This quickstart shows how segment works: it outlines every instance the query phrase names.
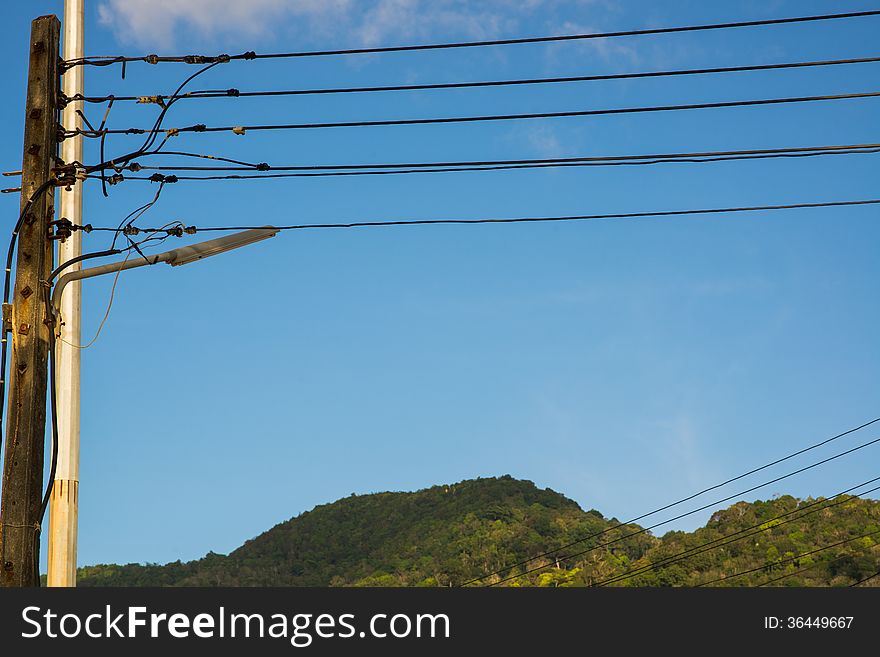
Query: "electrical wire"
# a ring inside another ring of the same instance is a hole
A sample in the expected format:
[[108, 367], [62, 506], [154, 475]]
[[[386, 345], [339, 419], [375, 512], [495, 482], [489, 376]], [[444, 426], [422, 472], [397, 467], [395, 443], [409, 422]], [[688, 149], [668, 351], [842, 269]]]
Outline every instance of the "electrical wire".
[[487, 40], [464, 42], [393, 46], [296, 52], [258, 54], [252, 51], [233, 56], [221, 55], [213, 57], [200, 55], [172, 56], [159, 56], [154, 54], [143, 56], [94, 56], [67, 60], [62, 63], [64, 68], [79, 65], [105, 66], [120, 63], [143, 61], [151, 64], [164, 63], [180, 63], [199, 64], [214, 61], [222, 63], [234, 60], [246, 60], [292, 58], [421, 51], [558, 42], [691, 32], [779, 25], [868, 17], [880, 15], [880, 10], [864, 11], [782, 18], [697, 25], [595, 33]]
[[[677, 554], [668, 556], [657, 561], [605, 579], [593, 584], [593, 586], [605, 586], [630, 579], [653, 571], [657, 571], [679, 563], [685, 562], [694, 557], [769, 531], [777, 527], [801, 520], [806, 517], [857, 499], [857, 495], [844, 496], [855, 490], [880, 479], [877, 477], [834, 495], [828, 499], [821, 499], [776, 516], [729, 534], [685, 550]], [[858, 493], [863, 496], [879, 490], [879, 486]], [[842, 498], [834, 503], [836, 498]], [[806, 509], [813, 509], [805, 513]]]
[[850, 585], [850, 587], [856, 587], [873, 579], [880, 576], [880, 570], [873, 574]]
[[[666, 217], [774, 211], [798, 209], [859, 206], [880, 204], [880, 199], [860, 200], [739, 207], [686, 210], [623, 213], [543, 217], [498, 218], [492, 219], [437, 219], [355, 222], [331, 224], [302, 224], [271, 227], [279, 231], [318, 229], [347, 229], [352, 228], [427, 225], [459, 225], [506, 224], [544, 222], [561, 222], [593, 220]], [[192, 234], [200, 232], [237, 231], [266, 228], [265, 225], [255, 226], [190, 227]], [[90, 231], [116, 231], [118, 228], [102, 227], [91, 227]], [[161, 231], [155, 228], [141, 228], [132, 226], [131, 228], [142, 232]], [[74, 226], [76, 230], [83, 226]]]
[[299, 172], [380, 169], [448, 168], [533, 165], [551, 165], [593, 163], [599, 164], [627, 161], [682, 159], [689, 161], [698, 158], [710, 158], [726, 156], [769, 155], [795, 155], [842, 151], [846, 153], [860, 151], [876, 152], [880, 147], [880, 143], [862, 143], [845, 145], [830, 145], [765, 149], [662, 153], [626, 155], [517, 159], [418, 162], [337, 164], [323, 165], [271, 165], [265, 162], [251, 163], [231, 160], [214, 156], [183, 152], [164, 152], [157, 155], [170, 155], [226, 161], [240, 166], [196, 166], [178, 165], [150, 166], [137, 163], [121, 168], [135, 172], [142, 170], [165, 171], [295, 171]]
[[822, 552], [829, 549], [857, 540], [874, 536], [880, 534], [880, 530], [876, 530], [859, 536], [853, 537], [819, 548], [803, 553], [797, 556], [784, 559], [778, 561], [773, 564], [766, 564], [760, 567], [733, 574], [728, 575], [695, 585], [695, 588], [703, 587], [708, 585], [764, 570], [769, 566], [780, 565], [801, 559], [803, 557]]
[[[220, 90], [199, 90], [180, 95], [179, 99], [197, 99], [275, 97], [339, 94], [423, 91], [482, 88], [620, 80], [733, 73], [833, 66], [880, 62], [880, 57], [790, 62], [755, 65], [749, 65], [610, 74], [480, 81], [332, 88], [316, 88], [285, 90], [241, 91], [235, 88]], [[157, 103], [173, 97], [164, 95], [133, 96], [85, 96], [78, 94], [67, 98], [68, 102], [82, 101], [89, 103], [122, 102]]]
[[[171, 129], [168, 134], [226, 132], [232, 132], [239, 135], [251, 131], [292, 130], [428, 125], [561, 118], [695, 110], [819, 102], [873, 98], [880, 96], [880, 92], [859, 93], [762, 99], [659, 106], [618, 108], [533, 113], [405, 119], [371, 120], [332, 122], [223, 126], [210, 126], [199, 124]], [[156, 134], [159, 129], [128, 128], [97, 131], [77, 129], [65, 131], [65, 137], [80, 135], [90, 138], [99, 138], [107, 134], [128, 135]]]
[[[851, 555], [847, 554], [844, 554], [825, 562], [820, 561], [786, 574], [765, 581], [756, 586], [760, 588], [802, 573], [813, 570], [822, 565], [829, 566]], [[856, 586], [861, 582], [857, 582], [849, 586]]]
[[475, 583], [518, 567], [526, 565], [538, 559], [556, 554], [561, 551], [605, 534], [616, 528], [634, 523], [697, 498], [707, 493], [718, 489], [818, 448], [872, 425], [880, 422], [880, 416], [860, 425], [760, 466], [754, 468], [746, 472], [701, 490], [695, 493], [660, 507], [600, 532], [592, 534], [519, 562], [511, 564], [503, 568], [465, 582], [464, 586]]
[[[812, 469], [880, 442], [880, 437], [868, 442], [773, 479], [695, 509], [624, 535], [611, 541], [575, 553], [559, 556], [557, 552], [566, 548], [562, 547], [549, 552], [549, 554], [557, 555], [555, 560], [570, 560], [634, 536], [642, 535], [656, 528], [689, 516], [780, 481]], [[509, 576], [488, 584], [485, 586], [496, 586], [502, 583], [520, 578], [546, 568], [552, 564], [544, 564], [513, 575]], [[603, 533], [607, 532], [629, 523], [621, 523], [606, 529]], [[491, 575], [505, 571], [498, 571], [471, 581], [480, 581]], [[571, 545], [583, 542], [591, 537], [574, 541]], [[529, 564], [534, 558], [525, 562]]]
[[[563, 158], [543, 161], [537, 160], [531, 164], [506, 164], [500, 165], [394, 169], [387, 168], [344, 170], [333, 168], [328, 171], [316, 171], [273, 173], [208, 175], [174, 175], [173, 181], [228, 181], [324, 177], [335, 177], [445, 173], [459, 173], [489, 171], [564, 168], [629, 166], [651, 166], [663, 164], [700, 164], [717, 162], [774, 159], [793, 159], [823, 156], [871, 154], [880, 153], [880, 144], [873, 148], [861, 148], [842, 150], [826, 150], [807, 152], [793, 152], [712, 157], [661, 157], [651, 160], [636, 159], [616, 160], [601, 158], [585, 158], [580, 161]], [[237, 171], [252, 170], [254, 168], [166, 166], [137, 166], [137, 170], [160, 171], [215, 171], [232, 170]], [[120, 182], [127, 180], [143, 182], [157, 182], [153, 176], [124, 175]], [[319, 167], [279, 167], [270, 170], [282, 171], [286, 168], [315, 169]], [[95, 176], [85, 176], [89, 180]]]
[[[11, 280], [12, 264], [14, 257], [15, 245], [25, 219], [28, 215], [34, 203], [51, 188], [58, 183], [55, 178], [50, 178], [35, 189], [21, 210], [10, 239], [10, 243], [7, 250], [7, 254], [4, 278], [3, 303], [5, 307], [9, 302], [11, 287]], [[8, 355], [8, 343], [7, 332], [4, 319], [4, 326], [0, 327], [0, 447], [2, 447], [4, 435], [3, 426], [5, 403], [6, 381], [6, 367]]]

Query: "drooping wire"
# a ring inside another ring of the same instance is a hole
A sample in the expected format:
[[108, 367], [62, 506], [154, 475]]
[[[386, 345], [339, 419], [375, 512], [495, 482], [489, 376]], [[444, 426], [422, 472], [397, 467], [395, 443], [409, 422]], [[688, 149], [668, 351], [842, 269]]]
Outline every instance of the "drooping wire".
[[780, 25], [868, 17], [880, 15], [880, 10], [864, 11], [782, 18], [697, 25], [595, 33], [487, 40], [465, 42], [410, 45], [261, 54], [251, 51], [234, 56], [220, 55], [215, 57], [200, 55], [172, 56], [159, 56], [154, 54], [143, 56], [94, 56], [63, 61], [64, 68], [79, 65], [107, 66], [111, 64], [142, 61], [153, 64], [164, 63], [178, 63], [201, 64], [215, 61], [220, 63], [232, 60], [250, 60], [370, 54], [514, 45], [667, 34]]
[[184, 152], [162, 152], [157, 155], [170, 155], [224, 161], [239, 166], [198, 166], [176, 165], [152, 166], [136, 163], [120, 169], [136, 172], [142, 170], [165, 171], [244, 171], [253, 170], [262, 171], [301, 172], [388, 169], [447, 168], [470, 167], [553, 165], [588, 163], [602, 164], [620, 161], [689, 160], [731, 156], [792, 155], [833, 152], [875, 151], [880, 148], [880, 143], [862, 143], [857, 144], [758, 149], [638, 154], [547, 158], [418, 162], [337, 164], [319, 165], [271, 165], [267, 162], [257, 163], [242, 162], [215, 156]]
[[[880, 97], [880, 92], [857, 93], [762, 99], [659, 106], [650, 106], [554, 112], [425, 118], [302, 123], [225, 126], [208, 126], [202, 123], [173, 129], [168, 134], [226, 132], [243, 134], [249, 131], [295, 130], [404, 126], [507, 121], [596, 116], [728, 108], [861, 99]], [[98, 138], [105, 134], [131, 135], [156, 134], [160, 131], [155, 127], [151, 129], [134, 128], [105, 130], [101, 132], [78, 129], [66, 131], [65, 137], [80, 135], [91, 138]]]
[[284, 90], [242, 91], [236, 88], [192, 91], [176, 97], [164, 95], [100, 96], [85, 96], [78, 94], [70, 97], [68, 101], [81, 101], [89, 103], [121, 102], [156, 103], [175, 98], [182, 100], [198, 99], [272, 97], [366, 93], [425, 91], [571, 83], [635, 79], [750, 72], [845, 65], [880, 62], [880, 57], [791, 62], [755, 65], [748, 65], [609, 74], [483, 81], [331, 88], [315, 88]]
[[[775, 159], [793, 159], [823, 156], [871, 154], [880, 153], [880, 144], [873, 148], [858, 148], [842, 150], [825, 150], [806, 152], [781, 152], [773, 154], [751, 154], [711, 157], [660, 157], [654, 159], [566, 158], [538, 160], [525, 164], [508, 164], [468, 166], [401, 168], [387, 168], [384, 164], [378, 168], [358, 167], [353, 170], [344, 170], [340, 167], [328, 167], [328, 171], [318, 166], [257, 168], [209, 167], [179, 166], [142, 166], [132, 163], [137, 170], [156, 171], [203, 171], [228, 170], [237, 171], [256, 170], [265, 172], [250, 174], [199, 175], [173, 175], [173, 182], [186, 181], [228, 181], [323, 177], [333, 177], [449, 173], [466, 173], [491, 171], [560, 168], [632, 166], [651, 166], [663, 164], [699, 164], [732, 161]], [[119, 182], [130, 180], [141, 182], [156, 182], [157, 176], [121, 175]], [[282, 171], [282, 173], [268, 173], [264, 171]], [[295, 172], [284, 171], [288, 169], [300, 170]], [[164, 175], [160, 180], [167, 180]]]
[[[432, 225], [461, 225], [506, 224], [545, 222], [562, 222], [596, 220], [647, 218], [707, 215], [734, 213], [768, 212], [798, 209], [807, 209], [875, 205], [880, 204], [880, 199], [840, 201], [740, 207], [624, 213], [536, 217], [469, 219], [434, 219], [412, 220], [371, 221], [323, 224], [297, 224], [272, 227], [279, 231], [321, 229], [340, 229], [403, 226]], [[239, 231], [265, 228], [265, 225], [233, 226], [189, 227], [193, 234], [200, 232]], [[90, 227], [91, 231], [115, 231], [119, 228], [101, 227]], [[133, 227], [143, 233], [162, 229]], [[76, 229], [83, 228], [75, 225]]]

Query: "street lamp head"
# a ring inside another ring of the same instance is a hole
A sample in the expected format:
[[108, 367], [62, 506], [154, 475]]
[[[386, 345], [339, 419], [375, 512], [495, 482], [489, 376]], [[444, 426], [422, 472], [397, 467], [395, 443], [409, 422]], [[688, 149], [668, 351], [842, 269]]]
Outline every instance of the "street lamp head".
[[270, 226], [262, 228], [250, 230], [219, 238], [186, 246], [170, 251], [163, 260], [173, 266], [177, 266], [186, 264], [270, 238], [278, 233], [278, 229]]

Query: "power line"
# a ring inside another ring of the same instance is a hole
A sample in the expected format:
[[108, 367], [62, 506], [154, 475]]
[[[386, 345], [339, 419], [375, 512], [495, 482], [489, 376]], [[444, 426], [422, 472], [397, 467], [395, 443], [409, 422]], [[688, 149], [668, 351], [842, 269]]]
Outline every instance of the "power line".
[[[336, 166], [290, 166], [272, 167], [259, 165], [244, 167], [203, 166], [143, 166], [136, 163], [122, 169], [138, 171], [259, 171], [263, 173], [196, 176], [188, 175], [174, 175], [175, 181], [205, 181], [271, 179], [384, 175], [397, 175], [421, 173], [448, 173], [551, 168], [631, 166], [649, 166], [674, 163], [708, 163], [728, 161], [805, 158], [819, 156], [873, 154], [880, 152], [880, 144], [867, 148], [860, 147], [809, 151], [802, 149], [782, 149], [774, 153], [751, 153], [745, 150], [739, 155], [707, 156], [658, 156], [654, 159], [635, 157], [615, 159], [609, 158], [562, 158], [527, 160], [522, 163], [485, 165], [484, 164], [428, 167], [422, 164], [398, 166], [406, 168], [392, 168], [388, 165], [354, 165], [350, 167]], [[114, 182], [128, 180], [157, 182], [155, 176], [134, 176], [121, 174]]]
[[[816, 562], [810, 565], [795, 571], [765, 581], [758, 585], [758, 587], [763, 587], [771, 584], [808, 571], [813, 570], [822, 565], [829, 566], [849, 556], [847, 553], [825, 562]], [[867, 581], [870, 577], [866, 579], [849, 586], [857, 586], [862, 582]]]
[[866, 11], [747, 21], [596, 33], [501, 39], [464, 42], [343, 49], [259, 54], [251, 51], [237, 55], [206, 56], [202, 55], [160, 56], [154, 54], [143, 56], [92, 56], [63, 62], [64, 67], [79, 65], [105, 66], [114, 64], [140, 61], [153, 64], [164, 63], [178, 63], [201, 64], [213, 62], [222, 63], [237, 60], [274, 59], [421, 51], [558, 42], [705, 31], [802, 23], [868, 17], [880, 15], [880, 9]]
[[[780, 565], [794, 561], [810, 555], [818, 553], [854, 541], [880, 534], [880, 530], [876, 530], [859, 536], [853, 537], [819, 548], [803, 553], [795, 557], [786, 558], [769, 565]], [[767, 569], [768, 563], [760, 567], [729, 575], [698, 584], [694, 587], [701, 587], [763, 570]]]
[[[858, 58], [751, 65], [611, 74], [486, 81], [352, 87], [257, 91], [241, 91], [237, 89], [191, 91], [178, 98], [183, 99], [238, 98], [364, 93], [397, 92], [478, 88], [602, 81], [748, 72], [870, 63], [880, 62], [880, 57]], [[91, 103], [120, 102], [157, 103], [174, 97], [169, 95], [89, 96], [78, 94], [65, 99], [69, 102], [80, 101]]]
[[[558, 551], [565, 548], [559, 548], [548, 554], [556, 554], [556, 560], [569, 560], [589, 553], [628, 538], [644, 534], [656, 528], [689, 516], [780, 481], [812, 469], [880, 442], [880, 437], [814, 463], [721, 499], [676, 516], [622, 536], [612, 541], [602, 544], [571, 554], [558, 556]], [[486, 585], [493, 586], [516, 579], [549, 567], [552, 564], [545, 564], [526, 570], [516, 575], [512, 575]], [[623, 524], [610, 527], [606, 532], [624, 525]], [[483, 580], [490, 575], [479, 578], [475, 581]], [[589, 539], [582, 539], [574, 543], [580, 543]], [[527, 563], [534, 560], [530, 559]]]
[[170, 152], [150, 153], [146, 155], [172, 155], [225, 161], [240, 165], [236, 167], [226, 166], [176, 166], [154, 167], [137, 164], [120, 168], [133, 171], [146, 170], [178, 170], [219, 171], [257, 170], [262, 171], [304, 171], [424, 168], [451, 167], [471, 167], [579, 163], [583, 162], [596, 163], [612, 162], [616, 161], [695, 158], [727, 156], [782, 154], [796, 154], [815, 151], [847, 151], [880, 149], [880, 143], [862, 143], [856, 144], [738, 150], [685, 152], [573, 157], [520, 159], [385, 163], [370, 163], [282, 166], [271, 165], [267, 163], [249, 163], [215, 156], [176, 151]]
[[[828, 499], [818, 500], [785, 513], [781, 514], [706, 543], [692, 547], [681, 552], [621, 574], [612, 576], [594, 584], [594, 586], [603, 586], [627, 580], [649, 572], [663, 569], [688, 560], [703, 553], [712, 551], [792, 522], [798, 521], [808, 516], [857, 499], [857, 495], [845, 497], [848, 493], [880, 479], [880, 476], [859, 484], [837, 494]], [[863, 496], [879, 490], [879, 486], [858, 493]], [[843, 498], [835, 502], [832, 501], [838, 498]], [[813, 509], [805, 513], [809, 509]]]
[[[772, 211], [799, 209], [856, 206], [880, 204], [880, 199], [861, 200], [740, 207], [625, 213], [540, 217], [502, 218], [488, 219], [440, 219], [358, 222], [331, 224], [303, 224], [271, 227], [278, 230], [333, 229], [343, 229], [365, 227], [382, 227], [412, 225], [463, 225], [547, 222], [561, 222], [591, 220], [663, 217]], [[191, 227], [193, 234], [197, 232], [236, 231], [264, 228], [267, 226], [227, 226], [225, 227]], [[86, 232], [99, 231], [115, 231], [119, 229], [107, 227], [73, 226]], [[141, 232], [158, 231], [162, 229], [130, 227]]]
[[867, 577], [856, 582], [849, 586], [856, 587], [873, 579], [880, 576], [880, 569], [877, 572]]
[[[880, 92], [763, 99], [661, 106], [637, 107], [516, 114], [425, 118], [286, 124], [223, 126], [208, 126], [201, 124], [171, 129], [168, 134], [218, 132], [230, 131], [240, 135], [250, 131], [287, 130], [343, 128], [466, 123], [557, 118], [694, 110], [787, 104], [873, 98], [880, 96]], [[65, 131], [65, 138], [81, 134], [87, 137], [96, 138], [111, 134], [130, 135], [153, 134], [160, 131], [156, 128], [150, 129], [130, 128], [126, 129], [107, 129], [99, 131], [77, 129]]]
[[661, 512], [677, 506], [754, 474], [816, 449], [869, 426], [880, 422], [879, 417], [802, 449], [733, 477], [688, 496], [667, 504], [605, 530], [582, 538], [522, 561], [510, 565], [502, 569], [494, 571], [464, 583], [465, 586], [524, 565], [541, 558], [556, 554], [561, 551], [605, 534], [613, 529], [637, 522]]

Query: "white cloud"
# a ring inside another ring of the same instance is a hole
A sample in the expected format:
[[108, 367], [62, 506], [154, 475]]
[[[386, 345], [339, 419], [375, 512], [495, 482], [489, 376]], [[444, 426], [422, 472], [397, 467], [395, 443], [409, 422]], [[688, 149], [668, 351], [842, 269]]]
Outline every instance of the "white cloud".
[[292, 17], [306, 22], [313, 26], [327, 26], [332, 17], [344, 15], [353, 4], [353, 0], [149, 0], [107, 0], [98, 7], [99, 22], [113, 30], [118, 40], [157, 48], [186, 45], [185, 41], [193, 38], [237, 40], [238, 36], [250, 39], [274, 36], [280, 20]]
[[[98, 7], [100, 23], [112, 29], [119, 41], [151, 49], [185, 48], [188, 43], [210, 40], [228, 45], [244, 46], [253, 43], [255, 38], [270, 39], [295, 33], [299, 41], [313, 41], [316, 36], [359, 45], [375, 45], [387, 42], [411, 42], [440, 35], [480, 39], [515, 33], [543, 34], [552, 23], [550, 19], [559, 8], [578, 9], [592, 5], [607, 6], [607, 0], [452, 0], [149, 0], [104, 0]], [[537, 11], [543, 12], [539, 21]]]

